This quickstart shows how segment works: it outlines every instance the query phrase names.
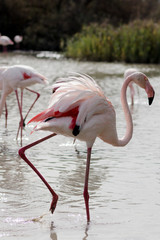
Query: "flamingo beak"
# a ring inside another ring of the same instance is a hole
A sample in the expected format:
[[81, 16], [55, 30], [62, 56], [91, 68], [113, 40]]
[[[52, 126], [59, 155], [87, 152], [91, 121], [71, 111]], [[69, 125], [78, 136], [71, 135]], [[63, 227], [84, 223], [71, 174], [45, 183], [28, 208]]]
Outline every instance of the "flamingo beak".
[[152, 97], [148, 97], [149, 106], [150, 105], [151, 105], [153, 101], [155, 93], [153, 90], [153, 96]]
[[148, 96], [149, 105], [153, 104], [152, 103], [154, 98], [155, 92], [153, 88], [150, 84], [148, 80], [146, 83], [146, 85], [145, 89]]

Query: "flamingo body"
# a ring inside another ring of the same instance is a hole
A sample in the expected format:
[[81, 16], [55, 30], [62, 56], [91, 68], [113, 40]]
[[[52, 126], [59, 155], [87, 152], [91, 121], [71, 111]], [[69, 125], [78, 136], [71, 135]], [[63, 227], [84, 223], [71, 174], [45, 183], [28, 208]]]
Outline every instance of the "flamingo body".
[[[31, 67], [23, 65], [16, 65], [12, 66], [6, 67], [1, 67], [0, 70], [0, 90], [2, 90], [2, 92], [0, 102], [0, 117], [1, 115], [4, 107], [6, 103], [6, 99], [8, 95], [14, 91], [15, 91], [18, 103], [20, 113], [21, 117], [21, 122], [22, 120], [22, 103], [23, 93], [23, 89], [27, 89], [27, 90], [36, 94], [37, 94], [37, 98], [36, 99], [30, 108], [26, 116], [27, 116], [32, 107], [39, 97], [39, 93], [36, 92], [28, 88], [28, 87], [37, 83], [44, 84], [48, 83], [47, 82], [46, 78]], [[21, 103], [20, 103], [17, 90], [19, 87], [21, 90]], [[21, 124], [21, 133], [22, 131], [22, 122]]]
[[3, 47], [3, 52], [7, 52], [7, 46], [9, 45], [13, 45], [14, 44], [12, 40], [7, 36], [4, 36], [0, 35], [0, 45], [4, 46]]
[[[115, 125], [115, 112], [106, 99], [98, 99], [103, 102], [97, 106], [92, 106], [95, 110], [92, 112], [87, 112], [84, 119], [83, 116], [79, 117], [78, 114], [82, 111], [83, 106], [87, 108], [87, 103], [89, 106], [92, 100], [94, 103], [94, 96], [92, 99], [86, 100], [81, 104], [81, 108], [77, 111], [77, 115], [73, 114], [67, 116], [68, 112], [66, 112], [66, 116], [62, 116], [65, 114], [60, 113], [57, 117], [55, 113], [51, 108], [51, 112], [47, 112], [47, 113], [43, 112], [40, 120], [36, 118], [33, 119], [29, 122], [36, 121], [41, 121], [39, 125], [37, 125], [35, 129], [36, 131], [41, 130], [45, 130], [53, 132], [59, 134], [72, 137], [77, 139], [83, 141], [87, 142], [88, 147], [92, 146], [97, 136], [109, 143], [116, 146], [117, 140], [117, 135]], [[105, 138], [105, 132], [109, 133]], [[98, 107], [101, 107], [101, 111], [98, 110]], [[96, 98], [97, 101], [97, 95]]]
[[[73, 82], [68, 81], [69, 79], [63, 82], [62, 78], [58, 84], [53, 85], [53, 88], [57, 88], [52, 96], [50, 101], [49, 108], [32, 119], [28, 122], [34, 122], [40, 121], [40, 123], [35, 129], [36, 131], [41, 130], [48, 130], [57, 134], [61, 134], [66, 136], [75, 137], [80, 140], [87, 142], [87, 147], [91, 146], [94, 142], [97, 136], [103, 139], [107, 142], [113, 145], [117, 145], [117, 135], [115, 125], [116, 127], [115, 121], [116, 121], [114, 108], [109, 101], [105, 97], [103, 92], [94, 81], [86, 76], [79, 76], [78, 81], [73, 80]], [[76, 128], [80, 132], [76, 135]], [[108, 134], [104, 137], [106, 131]], [[90, 87], [92, 91], [89, 90], [89, 86]]]
[[14, 38], [14, 40], [17, 44], [18, 43], [22, 42], [23, 38], [22, 36], [18, 35], [17, 34]]
[[1, 35], [0, 38], [0, 45], [6, 46], [9, 45], [13, 45], [14, 44], [12, 40], [7, 36]]
[[22, 42], [23, 38], [23, 36], [17, 35], [14, 37], [14, 41], [16, 44], [16, 48], [19, 49], [20, 47], [20, 42]]
[[106, 98], [102, 90], [90, 76], [77, 74], [78, 75], [60, 79], [58, 82], [53, 85], [54, 92], [52, 95], [48, 108], [31, 119], [29, 122], [40, 122], [34, 129], [35, 131], [44, 130], [50, 131], [54, 133], [47, 137], [43, 138], [24, 147], [19, 150], [19, 154], [41, 179], [50, 191], [53, 197], [50, 209], [52, 213], [55, 210], [58, 196], [53, 190], [43, 177], [27, 158], [24, 153], [29, 148], [58, 134], [59, 134], [75, 138], [86, 142], [87, 148], [87, 158], [84, 191], [83, 193], [85, 202], [87, 219], [88, 223], [90, 221], [89, 204], [88, 182], [89, 178], [89, 171], [92, 147], [96, 138], [99, 137], [104, 141], [115, 146], [125, 146], [131, 139], [133, 131], [132, 117], [127, 102], [126, 94], [127, 88], [130, 82], [133, 81], [147, 92], [149, 100], [149, 104], [151, 104], [154, 96], [154, 91], [147, 77], [143, 73], [137, 72], [130, 75], [126, 78], [121, 91], [121, 99], [123, 110], [124, 110], [127, 127], [125, 136], [121, 139], [118, 138], [116, 126], [116, 118], [115, 111], [111, 103]]
[[28, 87], [37, 83], [43, 84], [47, 83], [46, 78], [42, 75], [34, 70], [32, 67], [20, 65], [15, 65], [13, 66], [8, 67], [3, 71], [2, 75], [3, 79], [3, 91], [7, 93], [11, 93], [13, 91], [18, 88], [24, 89], [24, 88]]

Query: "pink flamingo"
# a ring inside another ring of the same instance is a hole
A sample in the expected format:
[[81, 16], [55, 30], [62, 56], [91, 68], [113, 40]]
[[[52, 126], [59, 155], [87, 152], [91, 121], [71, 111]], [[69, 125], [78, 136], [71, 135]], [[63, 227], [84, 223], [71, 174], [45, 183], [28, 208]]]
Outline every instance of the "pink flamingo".
[[[129, 85], [130, 88], [131, 102], [132, 107], [134, 104], [134, 100], [135, 90], [133, 84], [133, 82], [130, 82]], [[130, 68], [126, 70], [125, 69], [124, 75], [124, 79], [125, 79], [130, 75], [136, 72], [137, 72], [139, 71], [135, 68]]]
[[0, 35], [0, 45], [4, 46], [3, 47], [3, 52], [7, 52], [7, 45], [13, 45], [14, 43], [13, 42], [8, 36]]
[[24, 36], [17, 35], [14, 37], [14, 41], [16, 42], [16, 48], [19, 49], [20, 43], [21, 41], [22, 43], [23, 37]]
[[[20, 133], [21, 141], [21, 146], [22, 144], [22, 131], [23, 127], [25, 124], [24, 122], [32, 108], [38, 99], [40, 95], [39, 93], [28, 88], [28, 87], [37, 83], [44, 84], [48, 83], [47, 82], [45, 77], [36, 71], [32, 68], [28, 66], [20, 65], [15, 65], [13, 66], [0, 68], [0, 90], [2, 90], [2, 92], [0, 102], [0, 117], [1, 115], [4, 107], [5, 105], [6, 111], [6, 126], [7, 124], [7, 116], [8, 114], [6, 100], [7, 96], [14, 91], [15, 91], [16, 96], [18, 104], [20, 115], [21, 120], [20, 121], [18, 130], [17, 135], [17, 139], [18, 137], [20, 128], [21, 130], [21, 135]], [[25, 89], [31, 92], [36, 94], [37, 96], [35, 100], [30, 107], [25, 117], [23, 119], [22, 111], [23, 93], [23, 89]], [[19, 100], [19, 98], [17, 88], [21, 88], [21, 100]]]
[[121, 91], [121, 99], [123, 110], [124, 110], [127, 127], [125, 136], [121, 139], [118, 138], [116, 127], [116, 118], [115, 111], [111, 103], [106, 98], [102, 90], [91, 77], [84, 75], [78, 75], [60, 79], [53, 87], [55, 91], [52, 95], [50, 103], [47, 109], [32, 118], [29, 122], [41, 122], [33, 129], [36, 131], [41, 130], [54, 132], [52, 134], [19, 149], [19, 155], [36, 173], [40, 177], [51, 193], [53, 197], [50, 208], [51, 212], [53, 213], [56, 207], [58, 196], [41, 174], [28, 159], [25, 154], [25, 150], [26, 150], [58, 134], [59, 134], [75, 138], [86, 142], [87, 148], [87, 156], [85, 180], [83, 193], [85, 202], [87, 221], [90, 222], [88, 185], [91, 151], [96, 138], [98, 137], [105, 142], [115, 146], [126, 146], [132, 137], [133, 128], [132, 117], [128, 105], [126, 97], [126, 92], [128, 84], [132, 81], [134, 82], [146, 91], [149, 99], [149, 106], [152, 102], [154, 97], [154, 91], [147, 77], [143, 73], [137, 72], [126, 78]]

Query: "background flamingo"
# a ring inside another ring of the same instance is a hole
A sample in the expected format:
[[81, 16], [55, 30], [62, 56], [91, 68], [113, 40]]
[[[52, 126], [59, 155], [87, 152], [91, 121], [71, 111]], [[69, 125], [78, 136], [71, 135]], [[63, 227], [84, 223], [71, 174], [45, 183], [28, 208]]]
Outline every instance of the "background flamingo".
[[34, 170], [48, 188], [51, 193], [53, 198], [51, 204], [50, 210], [53, 213], [56, 207], [58, 196], [40, 173], [28, 159], [25, 155], [25, 151], [33, 146], [58, 134], [72, 137], [86, 142], [87, 148], [87, 157], [84, 190], [84, 197], [86, 209], [87, 221], [90, 222], [89, 203], [88, 184], [91, 153], [92, 147], [97, 136], [105, 142], [115, 146], [124, 146], [129, 142], [132, 137], [133, 127], [132, 119], [126, 97], [126, 93], [127, 87], [131, 81], [133, 81], [147, 92], [150, 104], [152, 103], [154, 96], [154, 91], [147, 78], [143, 73], [137, 72], [136, 73], [129, 75], [124, 82], [121, 92], [121, 99], [123, 110], [124, 110], [127, 127], [125, 136], [121, 139], [118, 138], [116, 127], [116, 118], [115, 111], [111, 103], [106, 98], [102, 90], [91, 77], [84, 75], [71, 76], [65, 79], [60, 79], [52, 88], [57, 90], [52, 95], [50, 103], [48, 108], [31, 119], [29, 122], [41, 122], [33, 129], [37, 131], [42, 130], [54, 132], [52, 134], [28, 145], [19, 150], [19, 154], [24, 161]]
[[22, 42], [23, 38], [23, 36], [17, 35], [14, 37], [14, 41], [16, 44], [16, 48], [19, 49], [20, 47], [20, 42]]
[[[28, 66], [18, 65], [14, 65], [16, 66], [5, 67], [1, 67], [0, 70], [0, 90], [2, 90], [2, 93], [0, 101], [0, 116], [1, 116], [4, 106], [6, 107], [6, 126], [7, 124], [7, 112], [8, 114], [7, 108], [6, 99], [8, 95], [14, 91], [15, 91], [16, 96], [18, 104], [20, 115], [20, 121], [18, 130], [17, 135], [17, 139], [19, 134], [19, 130], [21, 130], [21, 135], [20, 133], [21, 141], [21, 145], [22, 143], [22, 130], [25, 123], [24, 123], [26, 118], [37, 100], [39, 98], [40, 94], [37, 92], [26, 87], [38, 83], [42, 84], [46, 84], [47, 82], [45, 77], [32, 68]], [[35, 100], [30, 107], [25, 117], [23, 118], [22, 110], [23, 100], [23, 90], [24, 88], [29, 91], [36, 94], [37, 96]], [[17, 88], [21, 88], [21, 99], [19, 99]]]
[[[131, 101], [131, 105], [134, 105], [134, 100], [135, 90], [133, 84], [133, 82], [130, 82], [129, 85], [130, 89]], [[126, 70], [125, 69], [124, 75], [124, 79], [125, 79], [130, 75], [136, 72], [137, 72], [139, 71], [135, 68], [130, 68]]]
[[8, 36], [0, 35], [0, 45], [4, 46], [3, 47], [3, 52], [7, 52], [7, 46], [9, 45], [13, 45], [14, 43], [13, 42]]

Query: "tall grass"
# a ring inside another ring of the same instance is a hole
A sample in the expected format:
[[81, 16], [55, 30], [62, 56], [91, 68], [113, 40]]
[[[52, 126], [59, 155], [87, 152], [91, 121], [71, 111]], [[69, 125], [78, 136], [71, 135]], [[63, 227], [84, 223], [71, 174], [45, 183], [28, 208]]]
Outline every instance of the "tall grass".
[[123, 25], [117, 28], [112, 27], [111, 25], [107, 25], [106, 27], [102, 27], [94, 24], [90, 26], [84, 26], [81, 32], [73, 36], [73, 38], [68, 41], [66, 51], [66, 56], [74, 58], [96, 61], [109, 61], [107, 62], [116, 61], [121, 61], [133, 63], [160, 63], [160, 23], [155, 23], [152, 21], [142, 21], [138, 20], [133, 22], [128, 25]]

